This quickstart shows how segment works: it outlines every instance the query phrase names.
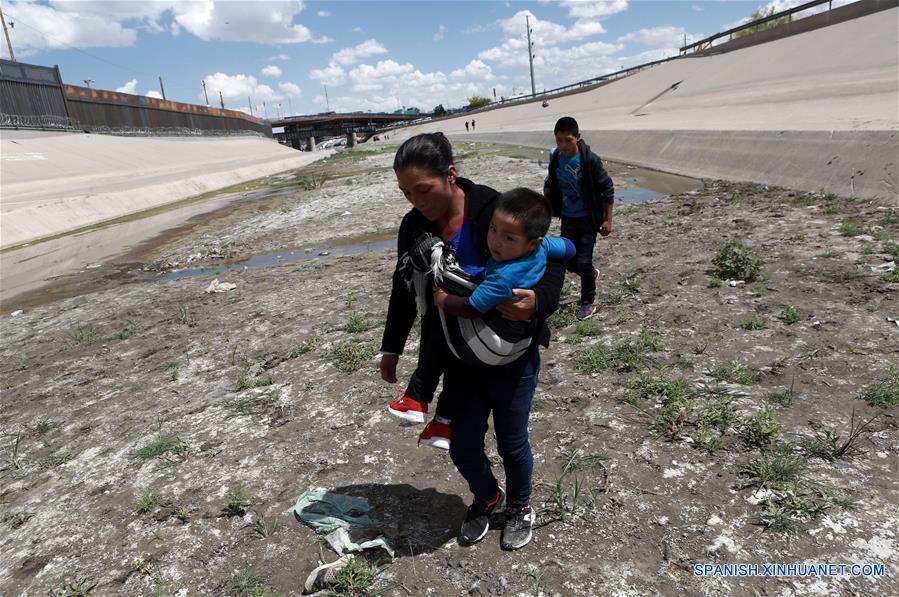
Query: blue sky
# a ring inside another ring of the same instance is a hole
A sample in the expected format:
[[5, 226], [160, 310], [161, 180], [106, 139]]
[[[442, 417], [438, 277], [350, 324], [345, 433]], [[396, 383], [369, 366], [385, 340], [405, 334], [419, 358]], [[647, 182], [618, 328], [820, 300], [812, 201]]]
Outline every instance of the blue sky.
[[[355, 110], [392, 111], [410, 105], [428, 112], [440, 103], [448, 108], [464, 105], [470, 95], [509, 96], [531, 89], [525, 37], [525, 15], [531, 17], [536, 89], [549, 89], [675, 54], [685, 35], [688, 43], [735, 25], [760, 7], [783, 8], [800, 4], [805, 0], [705, 0], [513, 1], [388, 1], [111, 0], [5, 0], [0, 7], [14, 25], [10, 33], [18, 61], [60, 66], [64, 82], [81, 85], [90, 78], [94, 87], [147, 95], [159, 94], [158, 77], [162, 75], [167, 99], [205, 104], [201, 81], [205, 81], [211, 105], [218, 105], [220, 91], [226, 107], [263, 114], [263, 102], [267, 116]], [[0, 56], [9, 58], [4, 42]]]

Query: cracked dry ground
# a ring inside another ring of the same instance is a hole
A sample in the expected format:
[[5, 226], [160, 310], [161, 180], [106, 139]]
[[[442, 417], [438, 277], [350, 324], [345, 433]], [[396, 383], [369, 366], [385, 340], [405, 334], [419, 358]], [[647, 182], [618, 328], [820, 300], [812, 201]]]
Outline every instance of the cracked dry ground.
[[[390, 250], [349, 257], [326, 257], [221, 276], [238, 287], [227, 294], [203, 294], [211, 276], [109, 286], [2, 320], [2, 460], [0, 464], [0, 591], [4, 594], [161, 594], [297, 594], [322, 553], [321, 540], [290, 513], [299, 493], [321, 487], [370, 499], [398, 558], [380, 566], [370, 590], [389, 595], [527, 594], [532, 595], [757, 594], [896, 595], [899, 446], [896, 430], [899, 338], [896, 276], [871, 269], [896, 258], [899, 210], [881, 204], [706, 180], [703, 189], [650, 204], [618, 207], [614, 234], [598, 243], [601, 310], [585, 325], [572, 320], [577, 281], [569, 276], [561, 312], [552, 318], [554, 341], [546, 352], [530, 427], [535, 458], [534, 499], [539, 525], [533, 542], [518, 553], [501, 552], [497, 530], [475, 547], [457, 545], [456, 534], [469, 497], [445, 452], [414, 446], [418, 428], [402, 427], [384, 410], [395, 390], [378, 380], [376, 355], [395, 256]], [[406, 207], [391, 178], [387, 153], [355, 162], [365, 173], [312, 190], [289, 192], [264, 207], [208, 220], [162, 247], [146, 261], [166, 265], [203, 252], [204, 239], [228, 237], [244, 253], [294, 247], [305, 238], [351, 237], [394, 230]], [[867, 562], [886, 564], [883, 578], [696, 578], [694, 563]], [[464, 175], [501, 189], [520, 184], [540, 187], [544, 168], [532, 161], [473, 152], [460, 162]], [[739, 240], [765, 262], [759, 282], [716, 285], [711, 261], [727, 240]], [[403, 380], [411, 373], [416, 346], [414, 336], [401, 363]], [[852, 425], [862, 430], [845, 446]]]

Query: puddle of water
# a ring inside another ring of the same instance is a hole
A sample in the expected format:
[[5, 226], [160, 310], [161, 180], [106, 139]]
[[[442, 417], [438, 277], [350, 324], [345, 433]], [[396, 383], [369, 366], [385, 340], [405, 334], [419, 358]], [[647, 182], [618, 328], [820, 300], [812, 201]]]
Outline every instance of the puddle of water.
[[329, 256], [349, 256], [395, 248], [396, 244], [395, 237], [391, 239], [368, 243], [319, 249], [303, 249], [258, 255], [247, 260], [231, 264], [214, 267], [204, 267], [184, 269], [170, 272], [160, 275], [138, 274], [135, 278], [145, 280], [172, 280], [211, 275], [218, 275], [242, 271], [251, 268], [276, 266], [305, 261], [318, 257]]
[[640, 187], [634, 186], [621, 189], [616, 189], [615, 194], [615, 201], [627, 204], [637, 204], [660, 200], [666, 196], [666, 194]]
[[[161, 280], [165, 281], [205, 276], [220, 275], [242, 271], [249, 268], [268, 267], [300, 262], [323, 256], [348, 256], [395, 248], [395, 238], [380, 241], [327, 248], [310, 248], [282, 251], [255, 256], [246, 260], [222, 266], [190, 268], [173, 271], [161, 275], [143, 274], [135, 274], [135, 280]], [[616, 201], [627, 204], [640, 204], [665, 198], [666, 194], [636, 186], [632, 186], [616, 190]]]

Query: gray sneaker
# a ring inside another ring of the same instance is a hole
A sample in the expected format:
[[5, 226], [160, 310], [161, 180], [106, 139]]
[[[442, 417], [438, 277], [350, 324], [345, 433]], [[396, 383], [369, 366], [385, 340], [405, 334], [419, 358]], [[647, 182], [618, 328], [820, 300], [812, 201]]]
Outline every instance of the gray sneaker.
[[312, 571], [305, 582], [304, 587], [304, 594], [309, 594], [324, 590], [334, 584], [339, 573], [345, 568], [347, 564], [353, 557], [352, 555], [346, 555], [333, 562], [321, 565]]
[[502, 548], [508, 550], [514, 550], [525, 546], [532, 540], [532, 530], [535, 520], [535, 514], [532, 508], [528, 505], [525, 506], [507, 508], [506, 512], [507, 520], [502, 533], [501, 544]]
[[463, 543], [470, 544], [480, 541], [486, 534], [489, 529], [490, 517], [504, 500], [505, 494], [504, 490], [500, 487], [497, 492], [496, 496], [490, 502], [486, 502], [475, 497], [473, 502], [469, 508], [462, 526], [460, 535], [460, 539]]

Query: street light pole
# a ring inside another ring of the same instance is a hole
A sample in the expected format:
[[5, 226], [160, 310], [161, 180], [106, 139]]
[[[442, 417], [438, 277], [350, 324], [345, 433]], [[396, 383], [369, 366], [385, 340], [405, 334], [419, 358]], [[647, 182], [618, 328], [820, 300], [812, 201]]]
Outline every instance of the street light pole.
[[528, 52], [529, 56], [530, 76], [532, 93], [532, 97], [536, 96], [535, 88], [533, 64], [533, 59], [535, 56], [533, 53], [533, 43], [531, 40], [531, 36], [532, 30], [529, 25], [529, 16], [526, 15], [527, 40]]
[[[15, 63], [15, 59], [11, 42], [5, 19], [3, 16], [2, 10], [0, 10], [0, 21], [2, 24], [10, 56], [10, 60]], [[10, 23], [11, 28], [15, 23]]]
[[91, 84], [96, 81], [92, 80], [94, 79], [85, 79], [84, 82], [88, 88], [89, 89], [91, 88]]
[[204, 93], [205, 100], [206, 102], [206, 106], [209, 107], [209, 102], [208, 97], [205, 80], [201, 81]]

